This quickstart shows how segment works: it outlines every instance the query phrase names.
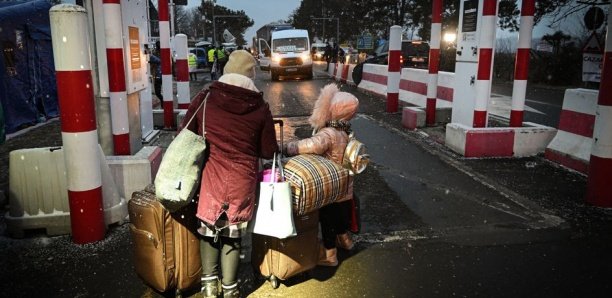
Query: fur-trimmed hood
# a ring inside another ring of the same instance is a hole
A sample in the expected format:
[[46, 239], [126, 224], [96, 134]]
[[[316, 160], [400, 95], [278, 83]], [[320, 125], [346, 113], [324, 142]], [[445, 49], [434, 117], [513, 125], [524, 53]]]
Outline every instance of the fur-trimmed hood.
[[316, 102], [315, 102], [312, 114], [309, 120], [310, 125], [316, 130], [325, 127], [327, 121], [338, 120], [348, 121], [352, 119], [358, 110], [359, 102], [355, 96], [347, 92], [341, 92], [335, 83], [331, 83], [322, 88], [319, 96]]

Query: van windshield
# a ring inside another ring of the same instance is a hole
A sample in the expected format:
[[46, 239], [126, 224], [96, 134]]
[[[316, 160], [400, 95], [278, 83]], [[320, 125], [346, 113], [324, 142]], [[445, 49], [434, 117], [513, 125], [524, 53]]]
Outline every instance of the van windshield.
[[308, 50], [308, 39], [304, 37], [297, 37], [293, 38], [289, 38], [273, 39], [273, 51], [276, 53], [299, 52], [302, 52]]

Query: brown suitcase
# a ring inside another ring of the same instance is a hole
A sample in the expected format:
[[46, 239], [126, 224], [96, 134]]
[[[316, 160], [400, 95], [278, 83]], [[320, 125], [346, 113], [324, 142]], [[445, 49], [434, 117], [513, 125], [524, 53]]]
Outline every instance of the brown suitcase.
[[315, 267], [317, 263], [319, 250], [318, 237], [318, 210], [304, 215], [294, 215], [294, 220], [297, 232], [297, 236], [283, 239], [256, 234], [252, 234], [252, 262], [254, 269], [269, 280], [273, 288], [279, 287], [279, 279], [284, 280]]
[[199, 240], [194, 233], [197, 223], [194, 211], [187, 208], [195, 208], [195, 206], [189, 206], [171, 215], [155, 198], [155, 194], [149, 190], [133, 192], [131, 199], [128, 203], [128, 207], [130, 222], [130, 229], [134, 245], [134, 266], [137, 274], [144, 282], [159, 292], [165, 292], [172, 289], [185, 290], [199, 285], [202, 269], [199, 247]]

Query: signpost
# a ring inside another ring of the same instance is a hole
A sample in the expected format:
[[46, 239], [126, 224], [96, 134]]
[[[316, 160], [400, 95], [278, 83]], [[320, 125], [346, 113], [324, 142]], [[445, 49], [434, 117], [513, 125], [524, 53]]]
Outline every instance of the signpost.
[[601, 74], [603, 58], [603, 48], [600, 42], [597, 34], [593, 32], [585, 44], [583, 48], [583, 57], [582, 78], [583, 82], [595, 82], [599, 83], [601, 78]]
[[359, 37], [357, 43], [357, 48], [358, 50], [362, 49], [365, 50], [369, 50], [373, 49], [373, 39], [371, 34], [364, 34]]

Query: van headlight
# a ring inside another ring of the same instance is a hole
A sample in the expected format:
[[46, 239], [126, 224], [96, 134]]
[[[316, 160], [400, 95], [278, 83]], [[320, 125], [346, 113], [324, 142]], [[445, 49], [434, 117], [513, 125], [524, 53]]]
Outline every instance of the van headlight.
[[279, 54], [275, 53], [273, 53], [272, 56], [272, 61], [278, 63], [280, 62], [281, 58], [281, 56]]
[[309, 52], [304, 52], [306, 53], [302, 53], [301, 58], [303, 63], [306, 63], [311, 61], [311, 56]]

